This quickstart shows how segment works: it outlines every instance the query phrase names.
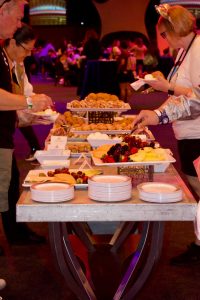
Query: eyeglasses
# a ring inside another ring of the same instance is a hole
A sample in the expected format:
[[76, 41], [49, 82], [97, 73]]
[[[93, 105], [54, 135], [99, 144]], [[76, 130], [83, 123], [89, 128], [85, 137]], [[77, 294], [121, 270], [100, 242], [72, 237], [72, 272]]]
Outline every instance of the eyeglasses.
[[166, 39], [167, 37], [167, 32], [165, 31], [163, 32], [161, 32], [160, 35], [163, 39]]
[[32, 52], [35, 48], [31, 48], [31, 49], [24, 47], [20, 42], [19, 44], [24, 50], [28, 52]]
[[12, 1], [10, 0], [5, 0], [5, 2], [4, 0], [0, 6], [0, 8], [6, 3]]

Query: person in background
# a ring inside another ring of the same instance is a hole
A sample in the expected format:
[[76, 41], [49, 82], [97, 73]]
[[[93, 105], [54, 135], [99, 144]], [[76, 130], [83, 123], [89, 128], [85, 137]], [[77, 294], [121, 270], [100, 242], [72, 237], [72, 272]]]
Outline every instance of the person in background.
[[43, 42], [43, 46], [41, 48], [37, 56], [39, 59], [39, 60], [41, 75], [44, 77], [50, 75], [48, 74], [49, 70], [49, 60], [51, 60], [51, 56], [54, 55], [56, 55], [56, 51], [54, 45], [49, 41], [45, 41], [47, 42]]
[[112, 44], [110, 56], [110, 59], [118, 59], [118, 58], [121, 54], [121, 44], [120, 40], [116, 39], [115, 39]]
[[[5, 39], [3, 51], [5, 55], [8, 60], [9, 66], [12, 71], [12, 90], [17, 94], [24, 94], [28, 96], [33, 96], [33, 87], [28, 81], [23, 63], [24, 60], [27, 55], [30, 55], [35, 43], [35, 35], [31, 27], [25, 24], [24, 23], [21, 28], [18, 28], [14, 35], [12, 39]], [[16, 223], [16, 204], [19, 198], [19, 173], [15, 159], [13, 155], [13, 161], [11, 181], [8, 193], [9, 209], [8, 211], [2, 213], [2, 220], [5, 233], [9, 243], [13, 244], [34, 243], [40, 243], [45, 241], [44, 237], [39, 236], [35, 233], [24, 223]], [[23, 117], [28, 115], [30, 119], [30, 123], [34, 122], [35, 117], [28, 113], [21, 110], [18, 113], [19, 122], [20, 124]]]
[[144, 65], [143, 61], [147, 51], [147, 48], [144, 43], [142, 38], [136, 38], [135, 43], [136, 44], [132, 47], [132, 51], [134, 51], [136, 59], [136, 71], [138, 76], [141, 77], [142, 74], [144, 70]]
[[[179, 5], [171, 6], [167, 4], [163, 4], [155, 7], [160, 15], [158, 22], [158, 29], [162, 37], [168, 42], [169, 46], [179, 50], [174, 66], [169, 74], [167, 80], [163, 77], [159, 77], [155, 80], [148, 83], [156, 90], [166, 92], [170, 95], [183, 95], [187, 96], [192, 93], [193, 87], [198, 87], [200, 84], [200, 58], [199, 54], [200, 42], [200, 37], [196, 32], [196, 21], [194, 16], [185, 8]], [[200, 129], [199, 124], [200, 120], [200, 116], [198, 116], [194, 119], [173, 121], [173, 130], [178, 143], [178, 150], [180, 158], [182, 171], [186, 176], [189, 183], [195, 193], [200, 197], [199, 183], [193, 162], [199, 155], [200, 150]], [[200, 242], [197, 238], [194, 243], [191, 243], [186, 252], [176, 257], [171, 259], [171, 265], [188, 265], [200, 262]], [[169, 122], [164, 113], [159, 108], [153, 112], [157, 113], [159, 120], [163, 122]], [[174, 103], [176, 106], [176, 102], [174, 99]]]
[[77, 95], [80, 95], [84, 78], [86, 64], [88, 60], [97, 60], [101, 58], [103, 54], [103, 50], [100, 42], [98, 33], [92, 28], [86, 31], [84, 39], [82, 45], [83, 48], [81, 54], [80, 66], [79, 79], [77, 85], [78, 85], [77, 90]]
[[170, 52], [170, 48], [168, 47], [163, 50], [163, 55], [159, 56], [158, 58], [158, 62], [157, 69], [161, 71], [164, 75], [166, 79], [169, 74], [171, 70], [174, 65], [174, 61], [173, 57]]
[[120, 89], [120, 99], [126, 102], [128, 101], [128, 97], [132, 94], [132, 89], [130, 86], [130, 82], [131, 84], [134, 80], [134, 76], [136, 69], [136, 59], [134, 55], [130, 53], [128, 49], [128, 45], [126, 41], [121, 41], [121, 53], [117, 59], [118, 67], [118, 78]]

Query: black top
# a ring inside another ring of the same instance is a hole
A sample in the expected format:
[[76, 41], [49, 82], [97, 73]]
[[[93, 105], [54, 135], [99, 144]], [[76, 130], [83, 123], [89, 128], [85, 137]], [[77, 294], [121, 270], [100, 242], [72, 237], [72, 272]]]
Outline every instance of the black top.
[[87, 60], [92, 60], [99, 59], [101, 57], [102, 53], [102, 49], [100, 41], [96, 38], [90, 38], [85, 44], [83, 48], [82, 55], [85, 55]]
[[[0, 148], [5, 148], [12, 149], [14, 148], [13, 135], [15, 130], [16, 118], [16, 112], [15, 110], [11, 111], [1, 111], [0, 109]], [[0, 88], [1, 88], [9, 92], [12, 92], [12, 85], [10, 72], [9, 68], [9, 64], [5, 54], [2, 48], [0, 48]]]

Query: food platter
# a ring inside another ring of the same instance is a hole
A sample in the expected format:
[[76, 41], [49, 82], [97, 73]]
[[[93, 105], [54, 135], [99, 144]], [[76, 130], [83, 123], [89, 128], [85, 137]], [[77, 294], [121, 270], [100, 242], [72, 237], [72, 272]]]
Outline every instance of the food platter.
[[[97, 129], [99, 130], [95, 130], [101, 133], [109, 134], [113, 135], [122, 134], [130, 134], [131, 132], [131, 130], [101, 130]], [[82, 131], [77, 130], [73, 128], [71, 129], [71, 133], [78, 134], [89, 134], [94, 133], [94, 130]]]
[[126, 112], [126, 111], [131, 109], [130, 105], [127, 103], [126, 102], [125, 107], [119, 108], [95, 108], [81, 107], [83, 108], [77, 107], [71, 107], [70, 103], [67, 104], [67, 109], [71, 110], [69, 111], [80, 112], [94, 112], [98, 111], [109, 112]]
[[[38, 175], [41, 173], [45, 173], [47, 176], [47, 171], [51, 171], [49, 170], [30, 170], [27, 175], [22, 184], [23, 187], [31, 187], [32, 184], [41, 183], [45, 181], [45, 177], [41, 176]], [[76, 184], [74, 185], [76, 189], [84, 189], [88, 187], [88, 184]], [[70, 169], [70, 172], [74, 170], [72, 169]], [[47, 181], [48, 179], [48, 177], [46, 177]], [[50, 170], [53, 171], [55, 170]]]
[[166, 151], [166, 155], [165, 160], [159, 161], [142, 161], [132, 162], [134, 161], [126, 162], [119, 162], [109, 163], [105, 163], [99, 158], [94, 157], [92, 151], [91, 153], [92, 159], [95, 165], [98, 166], [113, 166], [118, 167], [135, 166], [145, 166], [152, 165], [156, 167], [156, 166], [160, 166], [160, 165], [164, 167], [168, 167], [170, 163], [174, 163], [176, 161], [174, 157], [169, 154], [167, 150]]
[[[136, 136], [142, 139], [144, 138], [144, 134], [146, 137], [147, 141], [154, 141], [155, 139], [155, 138], [152, 133], [149, 129], [147, 129], [146, 134], [144, 133], [131, 134], [131, 131], [131, 130], [95, 130], [77, 130], [74, 128], [73, 127], [70, 131], [71, 133], [79, 135], [86, 135], [92, 134], [96, 132], [99, 132], [103, 134], [114, 135], [121, 135], [130, 134], [133, 136]], [[72, 138], [68, 138], [68, 141], [87, 141], [87, 137], [86, 139]]]
[[[47, 182], [48, 182], [48, 179], [50, 179], [47, 174], [48, 171], [55, 171], [55, 169], [47, 170], [40, 170], [36, 169], [34, 170], [30, 170], [25, 178], [23, 183], [22, 184], [23, 187], [31, 187], [32, 184]], [[78, 183], [73, 185], [76, 187], [74, 188], [79, 189], [84, 189], [88, 187], [88, 183]], [[77, 169], [69, 169], [69, 172], [76, 172], [79, 170]], [[89, 172], [92, 170], [90, 169], [83, 169], [82, 172]], [[100, 170], [96, 170], [97, 173], [102, 173], [102, 171]], [[43, 174], [46, 176], [41, 176], [39, 175]], [[53, 182], [52, 180], [51, 182]]]

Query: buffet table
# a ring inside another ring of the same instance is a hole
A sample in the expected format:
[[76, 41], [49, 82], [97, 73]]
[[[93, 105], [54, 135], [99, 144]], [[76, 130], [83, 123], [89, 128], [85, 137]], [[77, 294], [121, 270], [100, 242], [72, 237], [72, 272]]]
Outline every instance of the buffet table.
[[[80, 262], [75, 254], [70, 237], [72, 233], [80, 239], [90, 254], [96, 252], [98, 248], [96, 244], [89, 226], [90, 222], [94, 221], [101, 222], [109, 222], [118, 221], [119, 225], [111, 238], [107, 244], [107, 251], [117, 256], [119, 249], [124, 243], [129, 235], [136, 233], [139, 237], [137, 247], [132, 254], [122, 275], [118, 286], [111, 297], [109, 299], [117, 300], [122, 299], [132, 300], [141, 288], [150, 274], [153, 267], [158, 260], [162, 247], [164, 221], [193, 221], [195, 217], [197, 204], [190, 192], [172, 165], [165, 173], [154, 173], [153, 181], [158, 182], [165, 182], [179, 185], [183, 191], [183, 200], [175, 203], [152, 203], [139, 200], [137, 188], [134, 186], [131, 200], [120, 202], [100, 202], [94, 201], [88, 198], [87, 189], [83, 190], [76, 190], [74, 199], [70, 201], [61, 203], [43, 203], [32, 201], [30, 197], [30, 190], [25, 188], [17, 204], [17, 221], [34, 222], [49, 222], [49, 233], [52, 250], [60, 271], [64, 277], [68, 286], [80, 300], [99, 299], [91, 277], [86, 276], [81, 267]], [[104, 174], [116, 173], [117, 168], [104, 168]], [[117, 271], [113, 270], [113, 274]]]

